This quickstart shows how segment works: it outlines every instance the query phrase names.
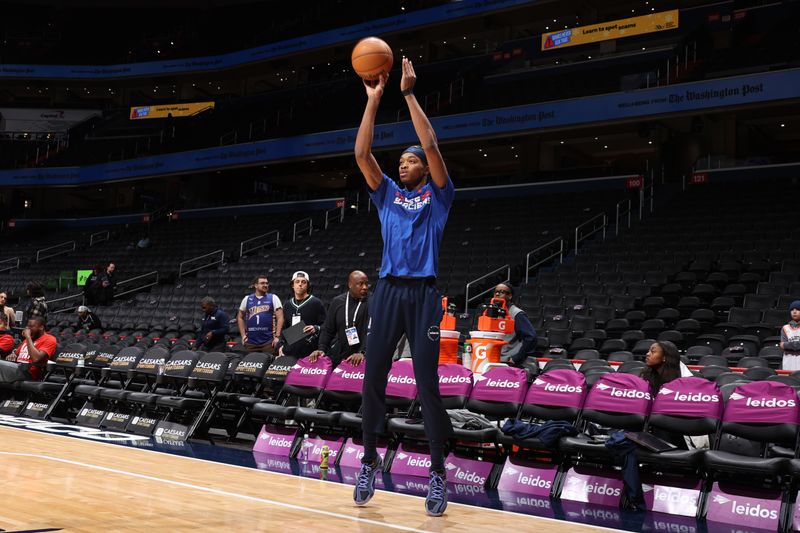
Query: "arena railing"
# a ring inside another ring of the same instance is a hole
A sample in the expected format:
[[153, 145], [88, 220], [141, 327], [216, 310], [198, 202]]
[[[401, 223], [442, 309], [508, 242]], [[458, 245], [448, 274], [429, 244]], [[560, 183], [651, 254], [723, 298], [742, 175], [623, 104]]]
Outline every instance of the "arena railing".
[[280, 242], [280, 233], [278, 230], [274, 230], [267, 233], [245, 240], [240, 243], [240, 251], [239, 256], [242, 257], [256, 250], [272, 245], [278, 246]]
[[[530, 274], [532, 270], [558, 257], [559, 263], [563, 262], [563, 257], [567, 244], [565, 240], [561, 237], [557, 238], [527, 253], [526, 258], [525, 283], [529, 283]], [[541, 258], [542, 253], [549, 254]], [[532, 261], [536, 261], [535, 263], [531, 264]]]
[[96, 244], [110, 240], [110, 230], [104, 230], [102, 231], [96, 232], [90, 235], [89, 244], [90, 247]]
[[0, 261], [0, 272], [11, 271], [9, 270], [18, 269], [20, 265], [20, 257], [14, 257], [4, 260]]
[[298, 236], [302, 235], [306, 233], [310, 236], [313, 230], [313, 221], [311, 217], [309, 217], [297, 221], [293, 224], [292, 237], [292, 242], [296, 242]]
[[330, 209], [325, 212], [325, 219], [324, 228], [328, 229], [330, 222], [336, 220], [334, 221], [342, 222], [344, 217], [345, 207], [345, 203], [343, 200], [340, 207]]
[[645, 185], [640, 189], [639, 196], [639, 220], [643, 220], [645, 205], [648, 204], [649, 213], [653, 213], [654, 209], [654, 201], [655, 181], [652, 175], [648, 186], [645, 180]]
[[[575, 255], [578, 255], [578, 249], [580, 242], [597, 233], [602, 231], [602, 237], [604, 242], [606, 240], [607, 216], [605, 213], [600, 213], [581, 224], [577, 226], [574, 231], [575, 240], [574, 243], [574, 249]], [[584, 232], [585, 228], [591, 228]]]
[[224, 251], [220, 249], [209, 253], [198, 256], [182, 262], [179, 265], [178, 278], [182, 277], [186, 275], [224, 262]]
[[632, 203], [630, 199], [626, 199], [616, 203], [615, 209], [615, 236], [619, 236], [620, 224], [621, 219], [627, 218], [626, 226], [629, 230], [631, 227], [631, 220], [633, 208], [632, 207]]
[[76, 241], [73, 240], [54, 245], [37, 251], [35, 260], [37, 263], [45, 259], [47, 259], [72, 252], [76, 250]]
[[[485, 295], [491, 293], [497, 283], [505, 283], [510, 281], [511, 273], [511, 268], [509, 264], [506, 264], [486, 274], [467, 283], [465, 289], [465, 304], [464, 313], [468, 312], [470, 302], [477, 299], [481, 298]], [[475, 285], [488, 279], [493, 281], [492, 282], [491, 286], [470, 297], [470, 289]], [[502, 273], [505, 270], [505, 278], [499, 281], [495, 282], [494, 281], [498, 274]]]
[[[79, 306], [84, 304], [84, 294], [82, 293], [74, 294], [52, 300], [45, 300], [48, 307], [48, 311], [50, 315], [74, 311]], [[77, 302], [73, 305], [58, 309], [54, 309], [53, 305], [62, 302], [73, 301]]]
[[[118, 282], [116, 287], [117, 291], [114, 295], [114, 298], [118, 298], [125, 295], [140, 291], [146, 288], [157, 285], [159, 281], [159, 275], [158, 271], [153, 271]], [[137, 283], [131, 288], [127, 288], [127, 286], [140, 281], [142, 283]], [[122, 291], [118, 290], [125, 285], [126, 290]]]

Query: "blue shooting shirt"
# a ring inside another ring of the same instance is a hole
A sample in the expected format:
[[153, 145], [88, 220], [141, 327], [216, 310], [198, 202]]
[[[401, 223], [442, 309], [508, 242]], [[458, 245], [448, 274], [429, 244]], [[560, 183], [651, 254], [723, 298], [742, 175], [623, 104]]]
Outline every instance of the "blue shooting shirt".
[[439, 188], [431, 179], [420, 190], [408, 190], [399, 186], [385, 174], [378, 189], [374, 191], [369, 190], [370, 197], [377, 208], [382, 227], [381, 231], [384, 244], [380, 276], [437, 277], [439, 249], [444, 229], [454, 197], [454, 187], [448, 175], [445, 188]]

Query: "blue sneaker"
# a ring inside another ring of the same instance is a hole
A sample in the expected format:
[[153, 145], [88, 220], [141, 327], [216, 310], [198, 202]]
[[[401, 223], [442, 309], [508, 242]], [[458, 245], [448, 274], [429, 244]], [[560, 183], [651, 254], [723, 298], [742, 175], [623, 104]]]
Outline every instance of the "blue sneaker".
[[442, 516], [446, 509], [447, 505], [447, 498], [446, 481], [443, 475], [437, 472], [431, 472], [430, 477], [429, 490], [425, 502], [425, 508], [428, 515], [437, 517]]
[[357, 479], [357, 483], [354, 489], [354, 501], [356, 505], [363, 506], [369, 502], [373, 496], [375, 491], [375, 478], [377, 474], [381, 469], [382, 463], [380, 456], [371, 464], [362, 463], [360, 472]]

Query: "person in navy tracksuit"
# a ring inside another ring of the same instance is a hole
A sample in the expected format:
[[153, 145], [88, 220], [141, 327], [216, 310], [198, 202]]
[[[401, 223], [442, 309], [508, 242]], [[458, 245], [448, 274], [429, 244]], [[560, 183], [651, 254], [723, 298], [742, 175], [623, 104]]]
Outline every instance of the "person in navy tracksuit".
[[428, 515], [441, 516], [447, 505], [444, 463], [444, 445], [453, 432], [451, 422], [443, 406], [438, 386], [439, 326], [442, 316], [441, 295], [436, 286], [439, 249], [443, 232], [454, 197], [454, 187], [440, 152], [432, 126], [413, 94], [416, 77], [411, 61], [403, 57], [401, 86], [420, 145], [411, 146], [401, 154], [399, 162], [400, 187], [383, 173], [371, 152], [375, 117], [389, 75], [382, 75], [378, 81], [365, 83], [368, 99], [355, 144], [356, 160], [367, 182], [371, 199], [378, 209], [384, 244], [380, 277], [370, 301], [370, 327], [368, 333], [362, 411], [365, 452], [354, 496], [357, 505], [366, 504], [374, 493], [374, 478], [382, 463], [376, 451], [377, 435], [383, 432], [385, 420], [385, 392], [393, 354], [401, 336], [405, 333], [409, 342], [425, 428], [431, 451], [430, 486], [425, 505]]

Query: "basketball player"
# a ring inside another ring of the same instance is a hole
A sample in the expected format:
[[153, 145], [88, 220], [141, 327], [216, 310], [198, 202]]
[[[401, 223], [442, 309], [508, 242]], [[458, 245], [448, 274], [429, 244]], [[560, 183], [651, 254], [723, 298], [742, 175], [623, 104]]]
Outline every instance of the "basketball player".
[[411, 61], [403, 57], [401, 86], [420, 145], [409, 146], [401, 155], [399, 161], [400, 186], [384, 174], [371, 152], [375, 118], [389, 75], [383, 75], [375, 82], [364, 82], [368, 99], [355, 144], [355, 157], [368, 185], [370, 197], [378, 209], [384, 244], [380, 276], [370, 303], [370, 328], [368, 334], [362, 413], [365, 451], [354, 495], [356, 505], [365, 505], [374, 494], [374, 480], [383, 463], [376, 450], [377, 435], [383, 432], [385, 415], [385, 392], [393, 354], [399, 340], [404, 332], [409, 341], [426, 434], [429, 441], [431, 458], [429, 491], [425, 503], [426, 512], [432, 516], [442, 516], [447, 505], [444, 459], [444, 446], [452, 431], [451, 422], [443, 406], [439, 391], [437, 369], [440, 339], [439, 324], [442, 318], [441, 295], [436, 286], [439, 248], [444, 228], [454, 196], [454, 188], [439, 150], [432, 126], [413, 94], [416, 77]]

